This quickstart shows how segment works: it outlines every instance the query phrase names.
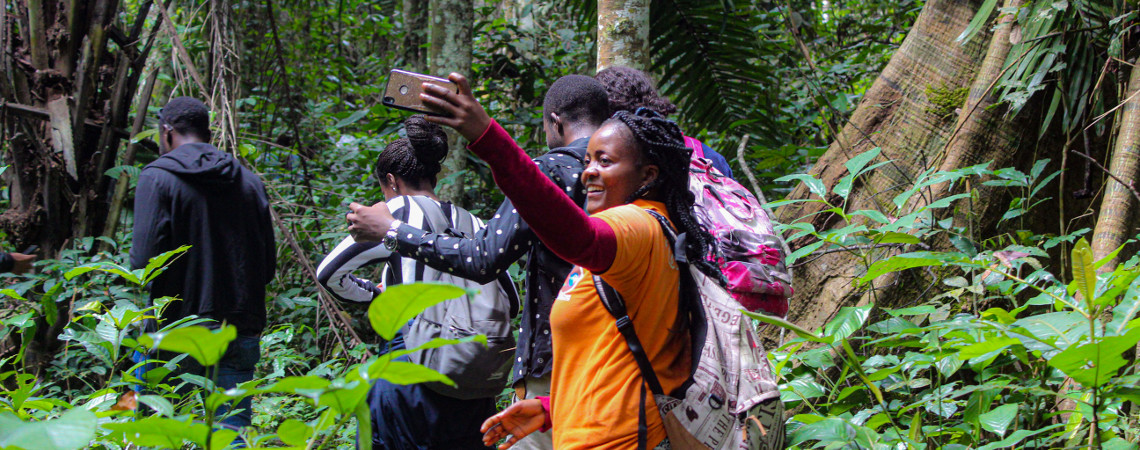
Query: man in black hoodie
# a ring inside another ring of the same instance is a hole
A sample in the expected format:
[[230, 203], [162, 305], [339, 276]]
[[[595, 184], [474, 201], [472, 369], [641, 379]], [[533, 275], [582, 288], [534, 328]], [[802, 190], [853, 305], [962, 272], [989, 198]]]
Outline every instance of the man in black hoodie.
[[[140, 174], [135, 201], [135, 216], [131, 268], [144, 268], [150, 258], [185, 245], [192, 247], [150, 284], [150, 298], [175, 297], [181, 300], [169, 302], [160, 316], [164, 325], [191, 315], [214, 320], [206, 326], [220, 326], [224, 323], [236, 326], [238, 334], [217, 366], [219, 388], [228, 389], [252, 378], [259, 356], [259, 337], [266, 323], [265, 288], [275, 275], [276, 249], [267, 196], [259, 178], [230, 155], [209, 144], [210, 135], [208, 109], [200, 100], [181, 96], [170, 101], [159, 113], [159, 140], [161, 157], [145, 167]], [[251, 419], [251, 406], [248, 398], [238, 403], [239, 412], [221, 423], [234, 427], [249, 426]], [[180, 362], [180, 373], [210, 375], [193, 358], [187, 357]], [[156, 331], [158, 325], [150, 321], [146, 331]], [[165, 360], [173, 356], [160, 353], [158, 357]]]

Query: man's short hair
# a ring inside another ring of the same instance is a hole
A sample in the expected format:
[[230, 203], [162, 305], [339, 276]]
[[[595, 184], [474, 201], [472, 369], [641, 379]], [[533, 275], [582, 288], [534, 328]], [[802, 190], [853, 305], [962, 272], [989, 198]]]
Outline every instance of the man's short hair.
[[581, 122], [593, 125], [599, 125], [610, 116], [610, 111], [608, 97], [605, 87], [592, 77], [581, 75], [569, 75], [561, 78], [551, 85], [545, 96], [543, 106], [544, 121], [548, 119], [552, 113], [559, 115], [563, 123], [576, 123]]
[[207, 142], [211, 136], [209, 125], [209, 111], [206, 105], [198, 99], [190, 97], [178, 97], [169, 101], [159, 112], [159, 125], [169, 125], [176, 133], [183, 135], [194, 135]]

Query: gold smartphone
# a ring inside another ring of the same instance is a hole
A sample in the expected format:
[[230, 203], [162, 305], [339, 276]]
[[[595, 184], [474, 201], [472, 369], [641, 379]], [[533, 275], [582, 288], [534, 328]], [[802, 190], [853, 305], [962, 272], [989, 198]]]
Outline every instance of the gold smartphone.
[[397, 69], [393, 69], [390, 73], [387, 83], [382, 103], [387, 106], [399, 109], [439, 116], [449, 116], [447, 114], [423, 103], [419, 95], [423, 93], [422, 84], [429, 83], [443, 87], [457, 93], [459, 86], [447, 79]]

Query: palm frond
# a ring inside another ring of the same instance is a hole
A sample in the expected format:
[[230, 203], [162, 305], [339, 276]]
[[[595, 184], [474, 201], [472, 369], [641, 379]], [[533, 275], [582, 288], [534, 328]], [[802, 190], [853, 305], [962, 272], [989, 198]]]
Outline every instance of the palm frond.
[[779, 86], [775, 66], [765, 63], [764, 56], [781, 54], [777, 41], [767, 36], [765, 30], [777, 30], [780, 22], [766, 23], [768, 16], [761, 11], [734, 9], [732, 5], [722, 0], [656, 0], [651, 7], [652, 72], [660, 75], [662, 92], [677, 103], [687, 129], [693, 134], [700, 128], [716, 132], [727, 132], [730, 125], [741, 124], [735, 134], [750, 134], [754, 142], [772, 145], [776, 130], [775, 114], [767, 109], [774, 105]]

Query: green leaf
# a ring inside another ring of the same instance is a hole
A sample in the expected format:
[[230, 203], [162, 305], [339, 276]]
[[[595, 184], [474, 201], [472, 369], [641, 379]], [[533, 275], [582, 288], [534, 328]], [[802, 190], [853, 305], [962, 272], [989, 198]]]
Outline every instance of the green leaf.
[[1077, 241], [1072, 251], [1072, 274], [1073, 280], [1089, 308], [1085, 313], [1095, 315], [1094, 307], [1094, 303], [1096, 288], [1096, 271], [1093, 264], [1093, 253], [1091, 247], [1085, 239], [1082, 238]]
[[131, 136], [130, 143], [135, 145], [145, 139], [152, 137], [158, 133], [158, 128], [152, 128], [140, 132], [132, 137]]
[[380, 336], [387, 340], [393, 339], [397, 331], [405, 325], [414, 317], [430, 306], [464, 295], [466, 291], [460, 287], [439, 283], [415, 283], [390, 286], [372, 302], [368, 310], [368, 317], [373, 328]]
[[840, 180], [833, 189], [834, 193], [845, 199], [847, 198], [855, 178], [862, 174], [862, 170], [867, 164], [881, 153], [881, 148], [875, 146], [875, 148], [857, 155], [846, 162], [845, 165], [849, 173]]
[[74, 408], [64, 412], [59, 418], [41, 421], [24, 422], [11, 412], [5, 411], [0, 412], [0, 444], [0, 448], [18, 448], [52, 450], [67, 450], [87, 447], [95, 436], [97, 419], [94, 413], [82, 408]]
[[[314, 432], [313, 428], [307, 424], [298, 420], [290, 418], [281, 423], [277, 430], [278, 437], [286, 444], [297, 447], [304, 447]], [[369, 439], [362, 439], [362, 441], [372, 441]], [[361, 436], [371, 436], [365, 435], [361, 432]]]
[[140, 395], [136, 398], [138, 402], [146, 405], [156, 411], [160, 415], [169, 417], [174, 415], [174, 406], [170, 401], [163, 397], [156, 395]]
[[[361, 402], [355, 411], [355, 415], [358, 425], [357, 436], [372, 436], [371, 425], [371, 416], [368, 402]], [[358, 450], [372, 450], [372, 444], [371, 439], [358, 439]]]
[[873, 305], [865, 305], [856, 307], [842, 307], [833, 319], [823, 327], [822, 335], [833, 342], [847, 338], [860, 328], [861, 328], [869, 316]]
[[982, 427], [986, 430], [997, 434], [1000, 436], [1004, 436], [1010, 425], [1018, 413], [1019, 404], [1008, 404], [997, 407], [988, 412], [979, 415], [979, 420]]
[[126, 440], [142, 447], [181, 448], [184, 442], [188, 441], [203, 447], [208, 446], [206, 441], [210, 430], [205, 424], [153, 416], [129, 422], [102, 424], [103, 428], [118, 433]]
[[333, 127], [333, 129], [339, 129], [352, 124], [358, 121], [369, 113], [369, 109], [363, 109], [357, 111], [353, 113], [349, 116], [337, 122]]
[[875, 243], [880, 243], [885, 244], [890, 243], [917, 244], [921, 242], [918, 238], [910, 234], [891, 231], [877, 234], [873, 239]]
[[829, 341], [822, 339], [814, 333], [797, 325], [778, 317], [742, 310], [741, 312], [745, 315], [761, 322], [780, 327], [791, 331], [801, 338], [814, 342], [823, 343], [828, 343]]
[[808, 187], [809, 191], [822, 199], [826, 199], [827, 193], [826, 189], [822, 181], [808, 174], [793, 174], [777, 178], [774, 182], [787, 182], [795, 180], [803, 182]]
[[840, 443], [849, 443], [854, 440], [856, 432], [854, 428], [845, 421], [839, 418], [826, 418], [828, 419], [805, 425], [791, 432], [789, 439], [788, 446], [792, 447], [808, 441], [817, 441], [821, 444]]
[[137, 179], [141, 172], [141, 168], [131, 165], [119, 165], [111, 168], [105, 171], [104, 175], [116, 180], [124, 173], [133, 178]]
[[1001, 448], [1017, 447], [1017, 445], [1026, 438], [1060, 427], [1066, 426], [1063, 422], [1035, 430], [1015, 430], [1009, 437], [997, 442], [993, 442], [978, 448], [978, 450], [993, 450]]
[[401, 385], [414, 384], [428, 382], [440, 382], [453, 387], [456, 386], [454, 382], [444, 375], [434, 370], [421, 365], [399, 361], [392, 361], [385, 365], [377, 366], [382, 369], [374, 374], [371, 370], [369, 373], [370, 378], [380, 378], [392, 383]]
[[918, 267], [936, 266], [945, 264], [945, 260], [917, 256], [913, 254], [900, 254], [888, 258], [884, 260], [877, 261], [870, 266], [865, 275], [859, 278], [859, 283], [867, 283], [882, 275]]
[[1058, 369], [1086, 387], [1100, 387], [1117, 375], [1118, 371], [1129, 362], [1122, 357], [1123, 352], [1132, 348], [1140, 341], [1140, 328], [1136, 328], [1125, 335], [1104, 338], [1100, 341], [1069, 348], [1049, 359], [1048, 364]]
[[172, 263], [171, 258], [176, 258], [182, 255], [192, 247], [189, 245], [182, 245], [182, 246], [151, 258], [143, 271], [143, 280], [141, 286], [149, 283], [160, 274]]
[[236, 328], [232, 325], [227, 325], [216, 330], [211, 330], [201, 326], [193, 326], [175, 329], [168, 331], [145, 334], [138, 341], [149, 348], [187, 354], [204, 366], [211, 366], [216, 364], [224, 354], [230, 342], [234, 340], [237, 335]]
[[827, 241], [820, 240], [804, 246], [797, 249], [787, 256], [785, 260], [786, 265], [790, 265], [797, 261], [804, 256], [805, 256], [827, 244]]
[[120, 265], [105, 261], [81, 265], [69, 271], [64, 274], [65, 279], [70, 280], [76, 276], [95, 270], [118, 275], [134, 284], [139, 285], [143, 284], [140, 278], [141, 271], [136, 273]]

